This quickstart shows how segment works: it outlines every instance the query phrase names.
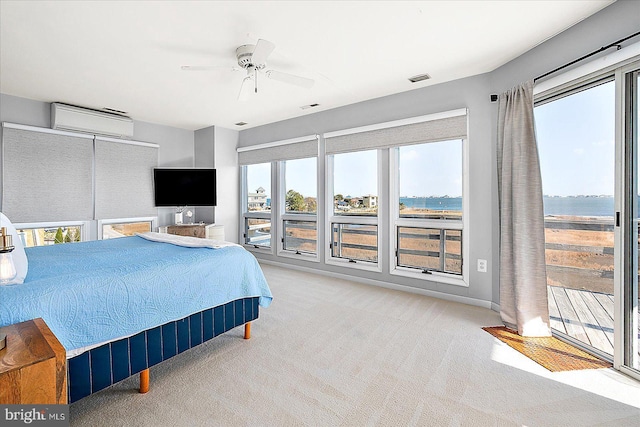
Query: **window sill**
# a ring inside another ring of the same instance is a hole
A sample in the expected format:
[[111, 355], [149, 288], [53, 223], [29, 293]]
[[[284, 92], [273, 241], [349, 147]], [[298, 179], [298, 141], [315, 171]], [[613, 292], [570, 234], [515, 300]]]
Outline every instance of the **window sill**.
[[390, 274], [393, 275], [410, 278], [434, 282], [463, 287], [469, 287], [469, 285], [463, 276], [458, 276], [450, 274], [438, 272], [433, 272], [430, 274], [425, 274], [418, 270], [400, 267], [396, 267], [395, 269], [391, 270]]

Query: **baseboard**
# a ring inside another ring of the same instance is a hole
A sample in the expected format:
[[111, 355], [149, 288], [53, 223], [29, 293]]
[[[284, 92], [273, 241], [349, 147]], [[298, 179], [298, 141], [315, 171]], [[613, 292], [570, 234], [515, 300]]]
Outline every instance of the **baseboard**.
[[339, 273], [311, 268], [302, 266], [262, 259], [257, 260], [262, 263], [304, 272], [346, 280], [385, 288], [407, 292], [464, 304], [481, 307], [493, 310], [494, 303], [489, 301], [435, 291], [417, 288], [409, 286], [386, 282]]
[[493, 302], [491, 302], [491, 310], [495, 311], [496, 312], [500, 313], [500, 309], [501, 311], [500, 305]]

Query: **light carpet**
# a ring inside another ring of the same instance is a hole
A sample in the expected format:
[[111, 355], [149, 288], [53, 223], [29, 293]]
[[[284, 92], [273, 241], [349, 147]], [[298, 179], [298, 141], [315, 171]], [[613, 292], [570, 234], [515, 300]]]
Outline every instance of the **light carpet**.
[[273, 305], [260, 311], [260, 318], [253, 323], [251, 340], [245, 341], [239, 328], [151, 368], [151, 391], [145, 395], [137, 393], [137, 376], [75, 403], [70, 408], [72, 426], [226, 426], [246, 425], [267, 426], [468, 426], [638, 426], [640, 421], [640, 383], [609, 369], [552, 373], [483, 331], [480, 327], [499, 323], [499, 315], [491, 310], [263, 264], [264, 271], [274, 295]]

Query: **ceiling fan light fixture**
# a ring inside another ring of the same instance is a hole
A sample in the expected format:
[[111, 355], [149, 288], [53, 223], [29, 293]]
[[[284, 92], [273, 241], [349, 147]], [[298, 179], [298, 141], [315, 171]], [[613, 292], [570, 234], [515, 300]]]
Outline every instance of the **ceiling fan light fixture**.
[[422, 74], [411, 77], [408, 80], [413, 83], [414, 83], [430, 79], [431, 78], [430, 75], [425, 73], [426, 74]]

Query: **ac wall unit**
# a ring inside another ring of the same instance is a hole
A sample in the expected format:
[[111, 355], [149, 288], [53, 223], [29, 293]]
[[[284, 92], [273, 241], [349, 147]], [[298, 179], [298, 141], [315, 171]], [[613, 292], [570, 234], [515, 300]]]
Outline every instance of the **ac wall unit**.
[[58, 103], [51, 103], [51, 128], [53, 129], [102, 135], [120, 138], [129, 138], [133, 137], [133, 120], [129, 117]]

